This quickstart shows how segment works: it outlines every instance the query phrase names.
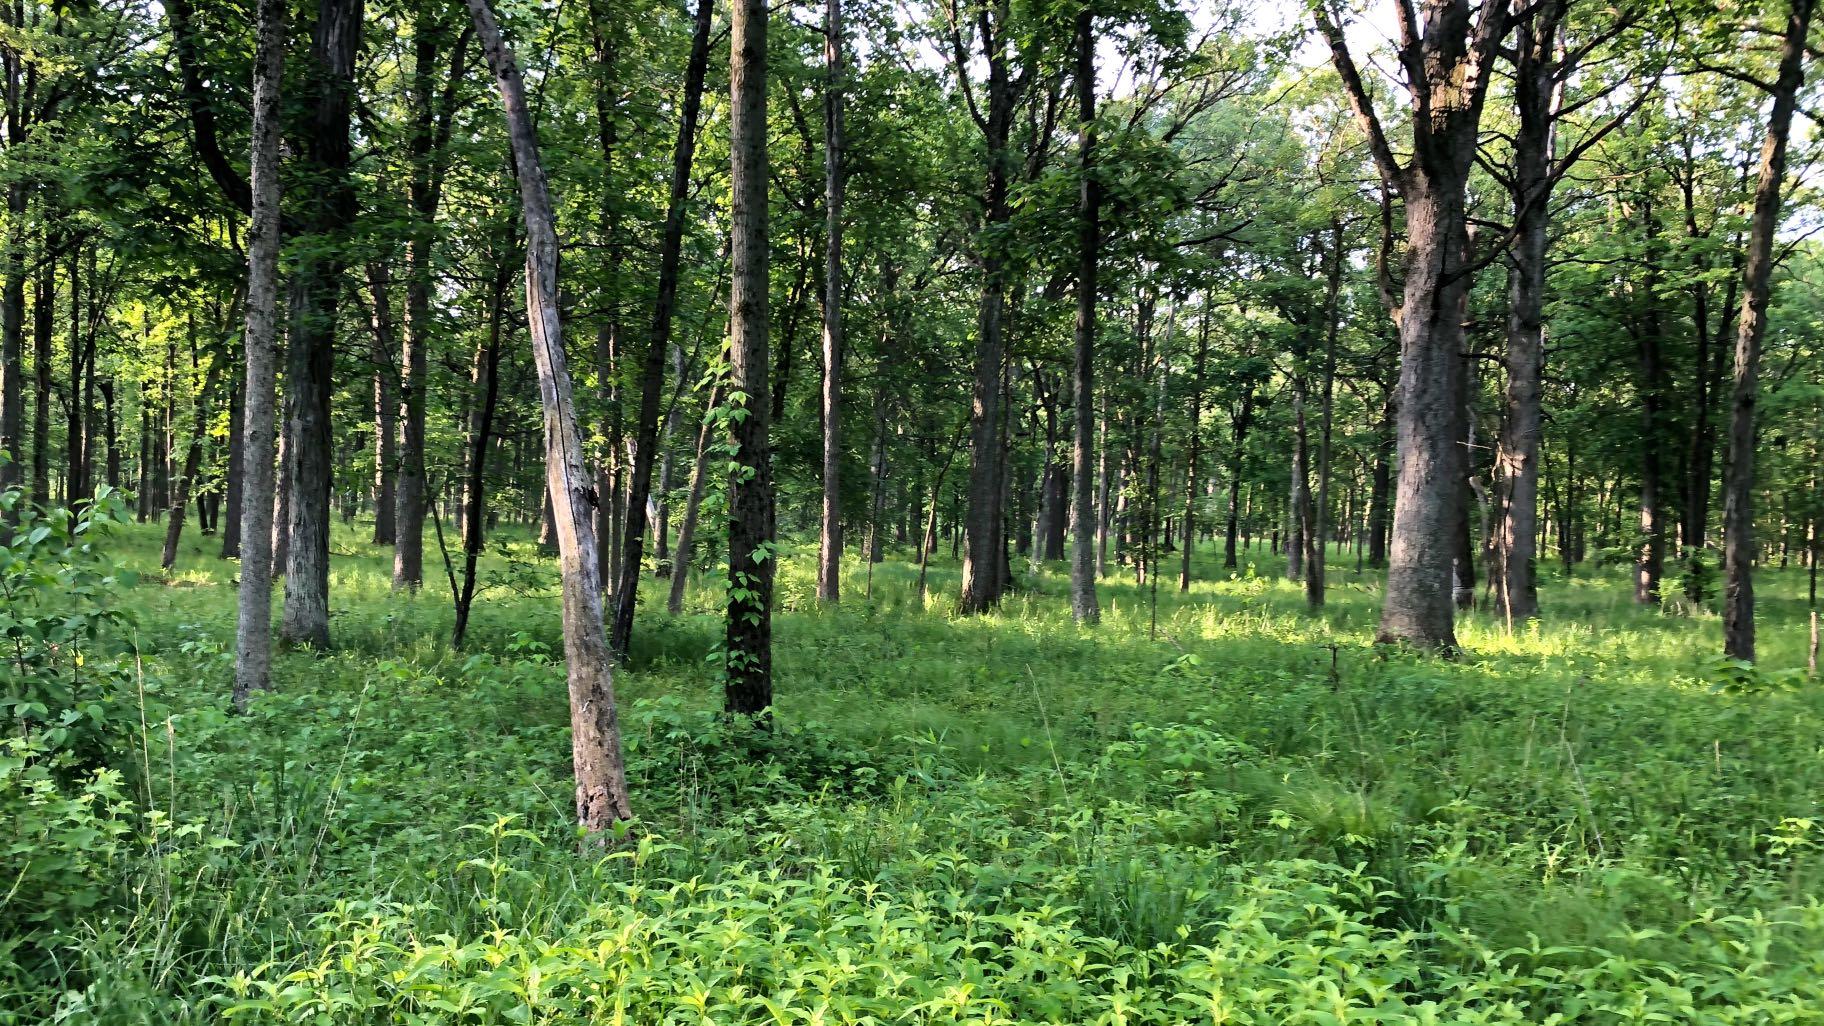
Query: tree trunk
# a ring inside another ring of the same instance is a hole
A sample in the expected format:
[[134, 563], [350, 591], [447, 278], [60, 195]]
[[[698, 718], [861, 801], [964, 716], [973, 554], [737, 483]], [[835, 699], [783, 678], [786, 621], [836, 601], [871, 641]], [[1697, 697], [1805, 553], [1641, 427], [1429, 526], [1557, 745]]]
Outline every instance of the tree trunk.
[[1736, 343], [1724, 506], [1724, 651], [1729, 658], [1752, 661], [1755, 657], [1754, 599], [1752, 578], [1754, 456], [1759, 363], [1766, 326], [1771, 277], [1791, 119], [1802, 80], [1807, 35], [1814, 0], [1792, 0], [1754, 199]]
[[174, 480], [161, 558], [161, 569], [168, 572], [174, 567], [188, 503], [192, 488], [201, 466], [209, 420], [209, 401], [215, 390], [225, 361], [212, 356], [210, 367], [192, 402], [193, 419], [191, 436], [180, 474]]
[[[1009, 198], [1009, 142], [1017, 89], [1009, 70], [1007, 0], [995, 0], [995, 17], [984, 11], [981, 20], [988, 31], [980, 41], [988, 73], [986, 108], [978, 123], [986, 145], [986, 171], [981, 222], [974, 243], [981, 274], [972, 390], [971, 463], [968, 481], [960, 611], [965, 614], [985, 613], [999, 603], [1005, 582], [1004, 563], [1002, 453], [1003, 432], [1002, 379], [1004, 356], [1003, 324], [1009, 261], [1002, 227], [1012, 219]], [[956, 54], [958, 78], [968, 76], [962, 52]]]
[[367, 267], [367, 276], [373, 305], [371, 317], [375, 440], [375, 520], [373, 540], [376, 545], [395, 545], [397, 516], [398, 428], [399, 405], [395, 380], [397, 374], [392, 354], [400, 351], [391, 305], [390, 276], [384, 264], [376, 262]]
[[547, 487], [556, 508], [578, 822], [585, 831], [598, 835], [632, 818], [623, 764], [613, 686], [613, 659], [603, 630], [600, 569], [591, 507], [598, 501], [576, 420], [563, 343], [558, 283], [558, 241], [537, 139], [517, 62], [505, 45], [488, 0], [468, 0], [468, 6], [503, 102], [520, 189], [526, 238], [526, 306], [545, 422]]
[[303, 144], [304, 165], [321, 182], [322, 195], [308, 206], [310, 213], [303, 219], [317, 243], [307, 248], [291, 278], [285, 400], [285, 457], [288, 490], [285, 599], [279, 632], [282, 642], [319, 649], [329, 646], [328, 565], [332, 463], [331, 399], [333, 394], [334, 346], [342, 269], [341, 236], [355, 220], [356, 201], [349, 173], [351, 157], [350, 122], [353, 101], [355, 68], [363, 21], [363, 0], [319, 0], [311, 46], [313, 87]]
[[475, 591], [478, 559], [483, 547], [485, 534], [484, 524], [487, 452], [492, 443], [492, 429], [498, 401], [498, 375], [507, 279], [503, 273], [496, 278], [490, 306], [486, 342], [475, 363], [473, 386], [481, 391], [480, 406], [474, 410], [470, 427], [470, 455], [466, 487], [462, 539], [464, 556], [462, 577], [455, 604], [452, 648], [463, 649]]
[[275, 454], [275, 399], [278, 356], [277, 296], [280, 219], [279, 149], [281, 126], [280, 93], [286, 36], [284, 0], [259, 0], [252, 109], [251, 184], [253, 219], [247, 238], [248, 268], [243, 347], [245, 365], [243, 447], [231, 456], [242, 461], [241, 555], [233, 705], [244, 712], [251, 691], [270, 689], [272, 560], [271, 555]]
[[627, 653], [632, 633], [647, 524], [647, 510], [658, 432], [664, 368], [675, 312], [682, 244], [696, 140], [696, 131], [706, 73], [713, 8], [713, 0], [699, 0], [681, 104], [681, 115], [674, 149], [666, 219], [659, 254], [659, 271], [651, 332], [641, 368], [641, 391], [622, 540], [618, 582], [614, 592], [615, 610], [610, 639], [611, 649], [622, 659]]
[[47, 234], [44, 254], [34, 291], [33, 310], [35, 392], [33, 410], [32, 477], [30, 494], [32, 501], [44, 507], [49, 504], [50, 482], [49, 465], [50, 403], [54, 386], [53, 375], [56, 289], [54, 254], [60, 243], [54, 234]]
[[425, 415], [429, 385], [428, 364], [434, 333], [432, 302], [436, 224], [458, 87], [465, 76], [468, 30], [464, 30], [450, 47], [447, 75], [439, 98], [436, 71], [440, 49], [447, 45], [451, 25], [445, 21], [445, 8], [430, 0], [424, 0], [413, 7], [413, 55], [407, 96], [409, 119], [407, 141], [409, 226], [406, 241], [405, 313], [397, 374], [398, 435], [393, 507], [394, 589], [416, 590], [423, 584], [424, 521], [428, 511]]
[[711, 392], [695, 449], [695, 457], [689, 491], [674, 552], [672, 574], [667, 604], [668, 613], [675, 616], [681, 612], [684, 595], [691, 575], [695, 537], [709, 463], [714, 458], [709, 448], [716, 419], [711, 415], [721, 404], [722, 390], [718, 384]]
[[773, 500], [769, 423], [771, 411], [769, 372], [767, 80], [767, 10], [764, 0], [735, 0], [731, 36], [731, 243], [729, 431], [730, 463], [728, 566], [730, 586], [725, 633], [725, 708], [732, 715], [764, 716], [772, 705], [771, 604], [776, 557], [773, 538]]
[[824, 371], [823, 402], [822, 520], [817, 581], [818, 601], [839, 602], [841, 556], [843, 545], [840, 493], [841, 447], [840, 420], [841, 375], [844, 356], [842, 309], [844, 298], [841, 273], [842, 237], [842, 209], [844, 192], [843, 153], [843, 59], [844, 37], [841, 0], [826, 0], [825, 47], [826, 80], [824, 86], [825, 122], [825, 209], [823, 334], [822, 339]]
[[1098, 276], [1099, 271], [1101, 183], [1095, 178], [1097, 153], [1094, 12], [1087, 4], [1077, 13], [1075, 28], [1076, 65], [1075, 70], [1079, 127], [1079, 174], [1077, 208], [1077, 288], [1073, 354], [1072, 395], [1073, 402], [1071, 599], [1073, 616], [1078, 623], [1093, 624], [1099, 620], [1099, 601], [1096, 590], [1097, 564], [1096, 504], [1093, 496], [1094, 404], [1094, 365], [1097, 336]]
[[1192, 557], [1196, 539], [1196, 487], [1198, 479], [1202, 437], [1201, 432], [1202, 400], [1208, 349], [1210, 308], [1211, 297], [1205, 294], [1200, 321], [1198, 346], [1193, 367], [1193, 392], [1189, 420], [1189, 432], [1181, 542], [1182, 546], [1179, 591], [1189, 593], [1192, 575]]
[[1309, 551], [1306, 561], [1306, 595], [1308, 608], [1317, 609], [1325, 604], [1328, 527], [1330, 520], [1330, 487], [1337, 346], [1341, 312], [1339, 306], [1344, 268], [1344, 228], [1339, 220], [1332, 225], [1324, 309], [1325, 325], [1324, 354], [1321, 375], [1320, 417], [1315, 510], [1308, 527]]

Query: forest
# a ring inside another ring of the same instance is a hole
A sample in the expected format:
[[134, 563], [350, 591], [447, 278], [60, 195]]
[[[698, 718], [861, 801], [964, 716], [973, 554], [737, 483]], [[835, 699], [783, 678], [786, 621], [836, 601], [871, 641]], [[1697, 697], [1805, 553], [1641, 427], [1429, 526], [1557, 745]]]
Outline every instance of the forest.
[[1824, 689], [1818, 679], [1824, 516], [1824, 172], [1813, 0], [378, 0], [7, 0], [0, 27], [0, 1026], [611, 1024], [1824, 1024]]

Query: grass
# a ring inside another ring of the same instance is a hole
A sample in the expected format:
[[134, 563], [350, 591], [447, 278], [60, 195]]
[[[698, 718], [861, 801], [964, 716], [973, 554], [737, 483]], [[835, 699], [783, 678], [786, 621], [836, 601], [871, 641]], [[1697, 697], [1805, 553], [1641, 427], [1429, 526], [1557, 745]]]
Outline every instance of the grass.
[[1514, 632], [1476, 613], [1459, 627], [1466, 657], [1450, 663], [1373, 648], [1379, 581], [1334, 555], [1329, 606], [1312, 616], [1277, 561], [1256, 550], [1238, 575], [1201, 550], [1189, 594], [1164, 580], [1156, 598], [1126, 577], [1103, 581], [1100, 627], [1071, 624], [1063, 568], [1042, 568], [992, 617], [955, 617], [956, 568], [933, 566], [929, 600], [915, 597], [916, 568], [894, 560], [874, 568], [872, 599], [853, 561], [839, 608], [814, 606], [812, 554], [787, 552], [778, 593], [776, 733], [761, 739], [734, 732], [714, 714], [720, 688], [705, 657], [720, 628], [714, 584], [700, 583], [676, 619], [643, 604], [630, 666], [617, 676], [639, 832], [616, 852], [579, 851], [570, 823], [569, 756], [554, 570], [521, 539], [487, 556], [467, 653], [448, 651], [449, 603], [440, 576], [415, 598], [392, 593], [385, 554], [345, 527], [333, 539], [333, 653], [285, 653], [249, 717], [226, 716], [235, 568], [194, 535], [169, 579], [157, 574], [154, 530], [134, 526], [112, 543], [145, 576], [129, 593], [151, 696], [141, 746], [143, 801], [174, 825], [112, 868], [119, 894], [44, 946], [53, 954], [0, 992], [0, 1023], [1146, 1022], [1796, 1022], [1824, 1020], [1824, 690], [1796, 676], [1807, 643], [1800, 571], [1762, 575], [1761, 670], [1748, 676], [1719, 665], [1718, 621], [1636, 610], [1621, 575], [1590, 572], [1546, 583], [1546, 622]]

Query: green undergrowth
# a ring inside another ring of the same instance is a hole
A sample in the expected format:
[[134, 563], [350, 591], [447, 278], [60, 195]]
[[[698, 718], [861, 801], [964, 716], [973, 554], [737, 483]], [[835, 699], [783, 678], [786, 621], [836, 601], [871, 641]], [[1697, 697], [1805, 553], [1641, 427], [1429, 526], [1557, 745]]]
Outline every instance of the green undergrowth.
[[724, 723], [708, 654], [719, 632], [713, 583], [701, 582], [678, 618], [643, 607], [631, 665], [617, 676], [638, 827], [610, 851], [580, 846], [570, 824], [569, 749], [554, 571], [522, 542], [488, 554], [468, 652], [448, 651], [449, 606], [440, 579], [415, 598], [392, 595], [382, 555], [350, 529], [335, 534], [333, 653], [284, 653], [250, 716], [226, 714], [234, 571], [191, 538], [177, 574], [157, 574], [154, 530], [127, 526], [108, 542], [142, 576], [117, 592], [140, 656], [122, 680], [136, 726], [114, 773], [32, 783], [0, 756], [5, 799], [68, 832], [81, 907], [33, 893], [30, 922], [0, 879], [0, 1023], [1636, 1023], [1756, 1023], [1824, 1021], [1824, 690], [1802, 676], [1805, 623], [1798, 572], [1763, 576], [1761, 667], [1720, 663], [1716, 620], [1636, 611], [1621, 576], [1589, 573], [1547, 583], [1545, 623], [1515, 630], [1473, 614], [1462, 627], [1466, 656], [1449, 663], [1371, 646], [1379, 584], [1336, 553], [1329, 607], [1313, 616], [1264, 552], [1234, 573], [1200, 550], [1191, 592], [1106, 580], [1099, 628], [1072, 625], [1062, 567], [1034, 569], [995, 616], [954, 617], [955, 566], [933, 566], [929, 601], [917, 599], [915, 566], [851, 564], [840, 608], [814, 608], [810, 554], [787, 553], [779, 594], [776, 730], [760, 736]]

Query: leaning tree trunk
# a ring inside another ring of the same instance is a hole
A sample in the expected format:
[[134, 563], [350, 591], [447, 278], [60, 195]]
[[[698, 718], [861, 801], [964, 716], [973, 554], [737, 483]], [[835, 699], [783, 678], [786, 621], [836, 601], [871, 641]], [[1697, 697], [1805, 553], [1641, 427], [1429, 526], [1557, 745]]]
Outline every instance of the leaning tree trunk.
[[651, 332], [641, 370], [641, 391], [618, 572], [618, 582], [614, 592], [614, 619], [610, 633], [611, 649], [625, 659], [631, 640], [646, 532], [649, 490], [658, 442], [660, 401], [663, 390], [664, 358], [669, 345], [676, 305], [680, 262], [701, 99], [705, 81], [713, 10], [713, 0], [699, 0], [684, 86], [678, 132], [674, 148], [666, 219], [660, 247], [657, 287]]
[[217, 387], [224, 360], [212, 355], [210, 367], [193, 401], [192, 433], [181, 470], [173, 484], [161, 557], [161, 569], [169, 572], [175, 565], [188, 503], [202, 462], [209, 423], [209, 401]]
[[1724, 501], [1724, 650], [1730, 658], [1752, 661], [1755, 657], [1754, 599], [1751, 573], [1754, 555], [1752, 498], [1759, 360], [1766, 327], [1774, 244], [1779, 226], [1781, 194], [1791, 120], [1802, 79], [1807, 35], [1814, 0], [1792, 0], [1756, 189], [1745, 265], [1742, 306], [1738, 322]]
[[841, 273], [842, 240], [843, 170], [843, 26], [840, 0], [826, 0], [825, 49], [825, 203], [826, 211], [823, 323], [823, 410], [822, 519], [816, 593], [820, 602], [840, 601], [840, 570], [843, 542], [840, 495], [841, 444], [840, 423], [841, 374], [844, 353], [842, 311], [844, 296]]
[[280, 100], [285, 34], [285, 0], [259, 0], [252, 110], [251, 181], [253, 217], [248, 236], [248, 277], [243, 346], [245, 355], [242, 448], [231, 456], [242, 461], [241, 557], [233, 705], [244, 712], [251, 691], [270, 688], [273, 493], [275, 481], [275, 398], [278, 355], [277, 298], [280, 213], [279, 145], [281, 125]]
[[[679, 615], [691, 574], [696, 531], [704, 492], [709, 461], [714, 458], [710, 446], [715, 420], [707, 411], [696, 443], [693, 469], [684, 511], [673, 554], [673, 565], [667, 604], [668, 613]], [[722, 389], [719, 384], [710, 393], [706, 410], [713, 411], [721, 404]]]
[[730, 464], [734, 469], [729, 491], [729, 591], [725, 639], [725, 707], [730, 714], [763, 716], [772, 705], [771, 604], [776, 556], [773, 541], [772, 475], [769, 442], [769, 346], [766, 97], [767, 61], [767, 11], [765, 0], [735, 0], [731, 36], [731, 170], [732, 272], [730, 296]]
[[597, 835], [632, 817], [623, 764], [613, 686], [613, 661], [603, 629], [600, 568], [592, 507], [598, 499], [577, 424], [563, 344], [558, 277], [559, 248], [550, 198], [521, 74], [486, 0], [466, 0], [502, 100], [519, 183], [526, 234], [526, 306], [544, 416], [547, 490], [553, 503], [557, 528], [578, 822], [585, 831]]

